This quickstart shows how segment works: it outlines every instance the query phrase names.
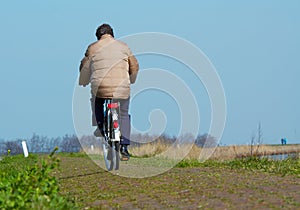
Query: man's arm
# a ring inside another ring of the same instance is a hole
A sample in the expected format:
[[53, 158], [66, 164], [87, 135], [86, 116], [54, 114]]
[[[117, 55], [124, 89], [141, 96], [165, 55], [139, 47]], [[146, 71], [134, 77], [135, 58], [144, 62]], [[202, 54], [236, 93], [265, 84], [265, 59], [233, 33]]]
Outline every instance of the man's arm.
[[135, 83], [139, 69], [139, 65], [137, 60], [134, 55], [131, 54], [128, 59], [129, 63], [129, 68], [130, 82], [131, 84]]
[[88, 50], [89, 52], [88, 48], [85, 53], [85, 55], [83, 59], [82, 59], [80, 64], [79, 71], [81, 72], [82, 69], [85, 64], [88, 60], [89, 54]]
[[85, 56], [81, 61], [79, 69], [80, 73], [79, 78], [79, 85], [85, 86], [89, 84], [90, 82], [91, 71], [90, 70], [90, 55], [89, 48], [88, 48], [85, 54]]

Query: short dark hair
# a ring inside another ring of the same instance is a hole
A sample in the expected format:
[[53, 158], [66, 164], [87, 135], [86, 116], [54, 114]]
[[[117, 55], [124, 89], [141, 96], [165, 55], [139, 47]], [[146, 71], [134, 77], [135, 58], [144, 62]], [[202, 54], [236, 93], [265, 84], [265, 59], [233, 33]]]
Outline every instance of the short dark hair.
[[102, 35], [106, 34], [110, 34], [113, 38], [114, 37], [113, 30], [109, 24], [103, 24], [97, 28], [96, 32], [96, 36], [98, 40], [100, 39]]

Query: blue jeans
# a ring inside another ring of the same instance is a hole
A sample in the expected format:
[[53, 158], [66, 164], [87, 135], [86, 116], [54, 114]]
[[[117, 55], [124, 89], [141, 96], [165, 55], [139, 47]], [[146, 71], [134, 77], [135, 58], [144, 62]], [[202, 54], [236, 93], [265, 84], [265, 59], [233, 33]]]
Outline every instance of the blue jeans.
[[[130, 120], [130, 116], [128, 113], [129, 108], [130, 98], [126, 99], [114, 99], [112, 100], [120, 103], [120, 108], [119, 119], [121, 135], [121, 142], [119, 142], [123, 145], [129, 145], [130, 143], [130, 135], [131, 127]], [[98, 127], [102, 132], [103, 127], [102, 127], [104, 120], [104, 111], [103, 107], [105, 100], [104, 98], [100, 98], [96, 97], [95, 100], [95, 116], [97, 123]]]

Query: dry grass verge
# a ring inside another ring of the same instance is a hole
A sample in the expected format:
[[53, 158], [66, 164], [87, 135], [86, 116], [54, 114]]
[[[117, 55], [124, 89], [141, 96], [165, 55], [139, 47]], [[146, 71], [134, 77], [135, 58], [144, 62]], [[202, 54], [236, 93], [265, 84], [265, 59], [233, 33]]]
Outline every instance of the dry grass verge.
[[[205, 153], [208, 153], [209, 159], [216, 160], [227, 160], [244, 157], [253, 156], [264, 156], [280, 154], [289, 154], [293, 153], [300, 154], [300, 144], [294, 145], [261, 145], [257, 146], [239, 145], [223, 146], [219, 146], [215, 148], [202, 148], [195, 145], [189, 144], [174, 145], [159, 141], [155, 142], [147, 143], [137, 146], [130, 146], [130, 152], [133, 156], [138, 157], [149, 157], [156, 156], [174, 159], [182, 159], [183, 156], [186, 159], [192, 159], [190, 160], [199, 159], [200, 154], [206, 157]], [[83, 150], [90, 154], [101, 154], [102, 152], [101, 148], [94, 148], [92, 151], [91, 148], [87, 148]]]

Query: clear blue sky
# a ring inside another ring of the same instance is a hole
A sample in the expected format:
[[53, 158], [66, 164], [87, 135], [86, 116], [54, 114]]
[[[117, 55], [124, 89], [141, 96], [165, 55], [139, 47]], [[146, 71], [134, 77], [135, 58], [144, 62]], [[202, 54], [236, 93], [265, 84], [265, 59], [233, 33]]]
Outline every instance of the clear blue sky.
[[[1, 49], [0, 53], [1, 61], [0, 93], [1, 99], [0, 108], [0, 139], [28, 138], [34, 133], [54, 137], [74, 133], [72, 114], [72, 99], [74, 87], [78, 74], [78, 66], [88, 44], [95, 41], [95, 31], [97, 26], [105, 22], [111, 24], [117, 38], [135, 33], [146, 32], [161, 32], [176, 35], [193, 43], [205, 53], [214, 65], [222, 81], [227, 101], [227, 120], [221, 144], [245, 144], [249, 142], [252, 134], [257, 130], [258, 123], [261, 123], [264, 143], [279, 143], [281, 137], [287, 137], [290, 143], [300, 143], [300, 85], [299, 81], [300, 77], [300, 1], [296, 0], [278, 1], [274, 0], [254, 1], [179, 1], [125, 1], [60, 1], [56, 0], [40, 1], [34, 0], [20, 1], [12, 0], [1, 2], [0, 10], [1, 36], [0, 43]], [[154, 67], [166, 69], [168, 60], [140, 57], [140, 69]], [[143, 109], [131, 111], [135, 121], [141, 129], [147, 129], [147, 120], [143, 120]], [[205, 133], [209, 126], [209, 115], [204, 112], [200, 132]], [[165, 132], [172, 134], [178, 126], [170, 127]], [[154, 101], [156, 93], [148, 95], [145, 91], [146, 97]], [[148, 102], [136, 101], [142, 107], [150, 104]], [[196, 98], [206, 104], [207, 99]], [[172, 103], [171, 99], [166, 97], [167, 103]], [[196, 87], [191, 81], [191, 88]], [[176, 64], [171, 64], [176, 70]]]

